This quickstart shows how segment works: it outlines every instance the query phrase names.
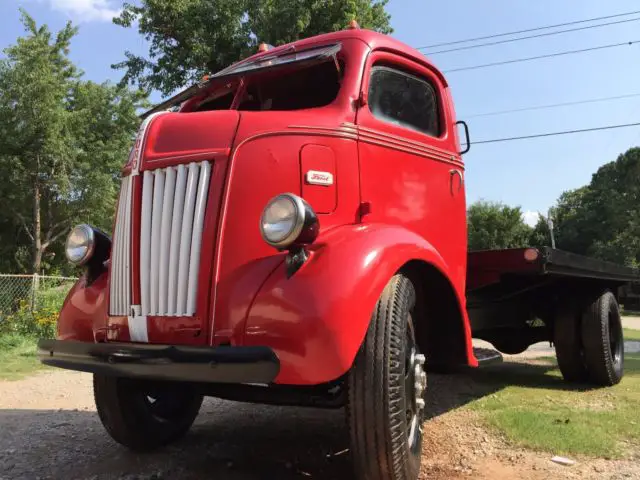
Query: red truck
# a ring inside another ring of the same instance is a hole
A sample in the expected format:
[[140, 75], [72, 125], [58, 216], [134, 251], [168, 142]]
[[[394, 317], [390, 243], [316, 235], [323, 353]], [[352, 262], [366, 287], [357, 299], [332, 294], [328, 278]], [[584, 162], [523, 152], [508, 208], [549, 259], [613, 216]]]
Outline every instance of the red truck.
[[465, 179], [462, 144], [469, 145], [467, 125], [456, 120], [451, 93], [444, 75], [417, 51], [389, 37], [353, 26], [347, 29], [260, 51], [183, 91], [146, 114], [125, 167], [112, 237], [86, 224], [72, 229], [66, 244], [67, 258], [85, 271], [68, 295], [59, 316], [57, 339], [39, 341], [39, 356], [44, 364], [93, 373], [96, 410], [110, 436], [133, 450], [150, 450], [176, 440], [187, 432], [198, 413], [204, 395], [251, 402], [346, 409], [356, 476], [363, 479], [417, 479], [419, 470], [428, 371], [478, 365], [471, 337], [489, 340], [500, 352], [517, 353], [540, 341], [553, 341], [565, 380], [605, 385], [619, 383], [623, 372], [623, 338], [616, 292], [619, 287], [639, 277], [633, 270], [552, 249], [467, 252]]

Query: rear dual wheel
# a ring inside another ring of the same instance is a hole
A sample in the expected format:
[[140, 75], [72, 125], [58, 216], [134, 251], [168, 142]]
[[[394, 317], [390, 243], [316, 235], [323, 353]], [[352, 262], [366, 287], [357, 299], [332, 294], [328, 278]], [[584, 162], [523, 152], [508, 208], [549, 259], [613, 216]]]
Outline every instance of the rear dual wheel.
[[357, 356], [349, 377], [347, 410], [352, 452], [357, 478], [371, 480], [413, 480], [418, 478], [420, 462], [426, 386], [425, 359], [418, 349], [412, 315], [415, 304], [415, 290], [410, 281], [402, 275], [396, 275], [388, 283], [376, 305], [364, 342]]
[[559, 366], [565, 380], [573, 382], [587, 382], [602, 386], [611, 386], [619, 383], [623, 375], [624, 347], [622, 327], [618, 303], [614, 295], [607, 290], [584, 307], [570, 309], [559, 316], [555, 323], [554, 341]]

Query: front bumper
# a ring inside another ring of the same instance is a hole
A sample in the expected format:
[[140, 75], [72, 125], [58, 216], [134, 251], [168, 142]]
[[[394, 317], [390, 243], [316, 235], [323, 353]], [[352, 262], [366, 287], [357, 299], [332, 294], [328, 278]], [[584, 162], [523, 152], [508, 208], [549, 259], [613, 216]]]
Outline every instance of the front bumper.
[[209, 347], [177, 346], [119, 343], [95, 343], [66, 340], [39, 340], [38, 345], [38, 357], [43, 364], [67, 369], [115, 376], [174, 381], [212, 383], [271, 383], [279, 373], [279, 360], [270, 348], [261, 346], [251, 346], [233, 347], [229, 346]]

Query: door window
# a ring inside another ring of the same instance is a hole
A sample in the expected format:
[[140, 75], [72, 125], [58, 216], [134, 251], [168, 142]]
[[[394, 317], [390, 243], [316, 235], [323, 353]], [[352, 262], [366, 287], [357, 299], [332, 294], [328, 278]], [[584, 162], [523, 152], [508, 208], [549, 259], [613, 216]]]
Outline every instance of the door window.
[[422, 132], [428, 135], [436, 137], [440, 136], [440, 120], [436, 90], [431, 83], [416, 76], [385, 66], [374, 66], [371, 71], [368, 96], [369, 109], [375, 117], [384, 121]]

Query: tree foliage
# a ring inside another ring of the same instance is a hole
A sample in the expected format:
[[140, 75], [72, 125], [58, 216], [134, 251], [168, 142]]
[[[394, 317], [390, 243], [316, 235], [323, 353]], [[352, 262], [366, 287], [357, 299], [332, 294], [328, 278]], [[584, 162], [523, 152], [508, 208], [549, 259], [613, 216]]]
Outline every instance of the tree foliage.
[[593, 176], [589, 185], [576, 190], [566, 192], [561, 196], [555, 209], [557, 218], [557, 241], [559, 248], [632, 266], [640, 266], [640, 148], [632, 148], [613, 161], [602, 166]]
[[0, 61], [0, 174], [3, 179], [3, 187], [0, 191], [0, 223], [2, 230], [0, 251], [4, 253], [3, 269], [39, 272], [63, 261], [62, 257], [62, 239], [74, 222], [87, 221], [106, 227], [110, 227], [119, 170], [125, 160], [138, 121], [136, 110], [143, 98], [140, 93], [108, 84], [99, 85], [81, 80], [81, 74], [68, 57], [71, 40], [78, 30], [70, 23], [54, 35], [46, 25], [37, 26], [34, 19], [22, 10], [22, 21], [27, 34], [3, 52], [7, 56]]
[[386, 0], [239, 0], [231, 2], [223, 0], [143, 0], [135, 4], [125, 3], [120, 16], [114, 19], [115, 23], [124, 27], [137, 26], [139, 32], [150, 44], [148, 57], [137, 56], [129, 51], [125, 52], [125, 60], [112, 67], [126, 70], [123, 80], [147, 89], [159, 89], [165, 96], [186, 84], [200, 80], [204, 74], [215, 72], [248, 55], [255, 53], [257, 44], [261, 42], [277, 45], [288, 43], [298, 39], [345, 28], [349, 21], [356, 19], [362, 27], [386, 33], [391, 33], [390, 17], [385, 11]]
[[497, 202], [478, 201], [470, 206], [467, 213], [468, 235], [469, 250], [499, 249], [523, 247], [529, 244], [532, 229], [524, 223], [521, 207], [513, 207]]

